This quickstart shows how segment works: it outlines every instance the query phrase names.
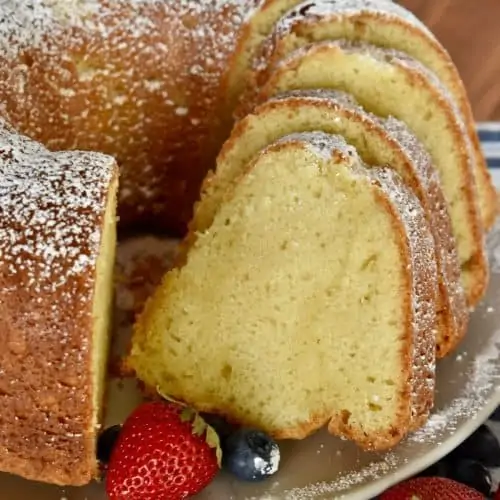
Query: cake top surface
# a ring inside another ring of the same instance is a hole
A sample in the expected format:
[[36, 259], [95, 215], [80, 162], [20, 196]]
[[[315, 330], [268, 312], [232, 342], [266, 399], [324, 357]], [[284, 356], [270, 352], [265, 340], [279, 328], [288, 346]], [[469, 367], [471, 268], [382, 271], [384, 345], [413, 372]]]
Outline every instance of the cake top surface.
[[0, 256], [4, 278], [11, 277], [16, 286], [26, 287], [36, 294], [56, 291], [67, 284], [69, 278], [87, 273], [95, 264], [100, 244], [100, 226], [98, 222], [103, 216], [104, 203], [110, 181], [115, 172], [115, 161], [110, 157], [96, 153], [80, 152], [65, 152], [51, 153], [39, 144], [13, 132], [4, 122], [0, 121], [0, 233]]
[[[122, 165], [120, 181], [121, 214], [125, 222], [128, 213], [155, 214], [158, 205], [181, 218], [188, 217], [188, 200], [194, 196], [196, 182], [201, 182], [203, 162], [197, 148], [191, 147], [187, 138], [196, 137], [199, 144], [213, 145], [215, 120], [206, 120], [218, 109], [219, 89], [245, 22], [258, 3], [254, 0], [0, 0], [0, 112], [16, 129], [41, 142], [52, 150], [80, 149], [110, 153]], [[194, 164], [188, 176], [183, 166], [186, 162]], [[166, 194], [164, 187], [165, 177], [168, 181]]]
[[[412, 391], [412, 415], [417, 416], [417, 407], [419, 403], [418, 393], [424, 386], [430, 391], [434, 390], [435, 378], [430, 375], [435, 373], [435, 337], [433, 333], [436, 327], [436, 312], [434, 300], [438, 289], [438, 278], [435, 257], [435, 248], [433, 238], [426, 221], [424, 213], [416, 197], [405, 185], [398, 174], [390, 168], [369, 169], [369, 174], [376, 181], [381, 181], [382, 188], [392, 204], [397, 210], [406, 229], [406, 237], [410, 250], [412, 281], [412, 313], [414, 340], [412, 359], [413, 386]], [[433, 290], [435, 294], [428, 294], [428, 290]], [[433, 301], [425, 302], [433, 295]]]
[[[255, 0], [89, 0], [3, 0], [1, 6], [3, 15], [0, 21], [0, 51], [12, 56], [20, 49], [27, 47], [39, 47], [48, 48], [52, 39], [62, 31], [68, 28], [79, 28], [85, 31], [99, 32], [105, 40], [111, 33], [115, 24], [113, 19], [118, 11], [126, 15], [129, 22], [125, 26], [127, 33], [137, 39], [148, 34], [154, 24], [151, 14], [159, 11], [164, 17], [177, 18], [192, 16], [216, 15], [225, 28], [241, 24], [250, 13]], [[193, 36], [207, 37], [206, 30], [214, 26], [198, 22], [192, 31]], [[222, 29], [216, 34], [220, 37], [227, 37], [227, 30]], [[71, 36], [75, 36], [74, 31]]]

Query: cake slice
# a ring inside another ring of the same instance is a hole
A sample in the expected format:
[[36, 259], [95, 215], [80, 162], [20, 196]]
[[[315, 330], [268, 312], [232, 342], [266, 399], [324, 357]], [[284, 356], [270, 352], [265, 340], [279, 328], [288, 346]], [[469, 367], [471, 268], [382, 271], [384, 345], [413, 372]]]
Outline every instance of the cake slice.
[[380, 47], [396, 49], [406, 53], [434, 72], [451, 94], [458, 106], [473, 148], [474, 158], [473, 171], [478, 189], [479, 201], [483, 224], [487, 229], [491, 228], [497, 212], [498, 206], [496, 195], [477, 134], [474, 118], [466, 91], [456, 67], [447, 52], [426, 26], [404, 7], [395, 2], [382, 0], [309, 0], [301, 3], [291, 10], [278, 22], [273, 31], [262, 43], [255, 59], [255, 66], [259, 69], [256, 80], [247, 78], [251, 88], [256, 88], [266, 80], [267, 73], [279, 61], [295, 50], [306, 45], [322, 41], [345, 39], [353, 41], [363, 41]]
[[402, 53], [387, 49], [381, 49], [367, 44], [344, 41], [321, 42], [299, 49], [278, 64], [259, 93], [256, 102], [263, 102], [272, 96], [288, 90], [324, 88], [349, 92], [367, 110], [383, 117], [392, 116], [404, 122], [417, 137], [428, 151], [439, 174], [446, 201], [448, 205], [462, 272], [462, 280], [467, 296], [469, 306], [474, 307], [484, 294], [488, 280], [488, 269], [484, 248], [484, 237], [472, 168], [474, 160], [470, 143], [457, 109], [449, 95], [434, 75], [417, 61]]
[[317, 90], [313, 91], [292, 91], [278, 96], [257, 107], [253, 112], [238, 123], [218, 158], [216, 171], [206, 179], [204, 191], [195, 211], [191, 226], [191, 235], [184, 241], [181, 258], [198, 232], [204, 232], [210, 226], [228, 187], [242, 172], [247, 164], [264, 147], [286, 134], [318, 130], [342, 136], [357, 149], [359, 155], [369, 165], [386, 165], [397, 171], [421, 202], [434, 237], [439, 278], [437, 345], [437, 355], [442, 358], [456, 347], [466, 332], [468, 320], [468, 311], [463, 288], [460, 279], [460, 269], [448, 211], [437, 173], [423, 147], [405, 125], [394, 118], [382, 119], [365, 111], [347, 94], [336, 91]]
[[101, 417], [106, 373], [113, 281], [113, 267], [115, 248], [115, 215], [118, 174], [114, 159], [105, 155], [83, 152], [50, 152], [37, 143], [16, 134], [4, 121], [0, 122], [0, 294], [0, 470], [22, 476], [28, 479], [64, 485], [84, 485], [97, 475], [96, 439]]
[[270, 34], [278, 20], [287, 12], [297, 5], [301, 3], [301, 0], [261, 0], [252, 10], [240, 32], [239, 38], [229, 65], [223, 79], [222, 85], [226, 87], [225, 98], [225, 107], [232, 111], [236, 106], [242, 91], [244, 90], [252, 69], [252, 63], [259, 47]]
[[366, 449], [385, 449], [397, 443], [409, 430], [424, 422], [432, 405], [434, 388], [436, 271], [433, 241], [419, 202], [390, 169], [365, 169], [355, 150], [338, 137], [317, 133], [286, 136], [263, 150], [232, 183], [209, 228], [191, 245], [184, 265], [169, 272], [137, 321], [128, 363], [145, 384], [204, 411], [218, 413], [233, 421], [262, 429], [277, 438], [301, 439], [328, 423], [330, 433], [351, 439]]

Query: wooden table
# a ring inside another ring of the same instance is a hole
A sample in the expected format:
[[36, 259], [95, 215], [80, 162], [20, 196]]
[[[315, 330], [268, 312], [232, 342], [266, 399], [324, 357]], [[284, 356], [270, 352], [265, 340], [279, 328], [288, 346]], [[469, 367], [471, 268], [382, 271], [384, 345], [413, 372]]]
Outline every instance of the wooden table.
[[450, 53], [460, 72], [468, 90], [475, 115], [477, 120], [495, 120], [500, 121], [500, 0], [400, 0], [399, 3], [410, 9], [429, 26]]

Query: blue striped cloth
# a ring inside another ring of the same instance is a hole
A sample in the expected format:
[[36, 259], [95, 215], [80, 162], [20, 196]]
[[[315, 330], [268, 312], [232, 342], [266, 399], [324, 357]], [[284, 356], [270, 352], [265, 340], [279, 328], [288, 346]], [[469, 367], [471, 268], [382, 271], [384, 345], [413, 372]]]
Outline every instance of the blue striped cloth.
[[478, 132], [488, 163], [495, 185], [500, 189], [500, 122], [486, 122], [478, 124]]

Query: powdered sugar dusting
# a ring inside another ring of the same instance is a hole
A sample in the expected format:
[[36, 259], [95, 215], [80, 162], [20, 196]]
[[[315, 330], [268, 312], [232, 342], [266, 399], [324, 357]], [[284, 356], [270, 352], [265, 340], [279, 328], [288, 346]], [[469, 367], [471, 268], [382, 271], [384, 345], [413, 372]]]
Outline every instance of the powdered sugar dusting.
[[15, 56], [22, 48], [31, 47], [49, 49], [48, 34], [52, 37], [61, 35], [64, 28], [72, 27], [103, 32], [105, 36], [111, 34], [105, 32], [111, 28], [106, 22], [106, 17], [113, 14], [119, 8], [124, 7], [134, 10], [137, 14], [138, 19], [135, 25], [136, 37], [140, 37], [142, 31], [151, 26], [142, 15], [142, 8], [146, 6], [161, 7], [161, 12], [168, 13], [168, 9], [180, 16], [185, 16], [191, 14], [201, 15], [207, 12], [223, 11], [228, 6], [232, 8], [233, 15], [239, 18], [234, 20], [239, 24], [251, 13], [250, 2], [243, 0], [177, 0], [173, 1], [155, 0], [114, 0], [112, 4], [106, 0], [3, 0], [1, 4], [2, 10], [2, 17], [0, 21], [0, 54], [4, 51], [9, 51], [11, 56]]
[[319, 100], [328, 101], [332, 103], [336, 102], [351, 106], [355, 106], [356, 102], [352, 96], [344, 92], [331, 89], [321, 89], [316, 88], [312, 89], [294, 89], [281, 92], [274, 95], [269, 98], [269, 101], [283, 101], [292, 98], [314, 100]]
[[365, 13], [370, 13], [388, 20], [388, 19], [403, 20], [434, 38], [434, 36], [426, 26], [410, 11], [397, 3], [390, 0], [325, 0], [317, 1], [306, 0], [290, 10], [288, 14], [282, 18], [275, 28], [275, 33], [284, 32], [293, 32], [295, 23], [317, 23], [318, 21], [325, 22], [344, 20], [355, 21], [357, 17]]
[[[374, 456], [358, 450], [352, 445], [321, 432], [288, 448], [288, 444], [283, 445], [280, 470], [274, 478], [260, 484], [243, 485], [223, 474], [197, 497], [201, 500], [241, 500], [310, 500], [341, 497], [356, 499], [373, 497], [388, 486], [416, 472], [417, 461], [422, 469], [437, 460], [449, 450], [452, 443], [458, 444], [455, 432], [463, 438], [470, 421], [480, 423], [488, 413], [499, 399], [500, 377], [500, 354], [496, 345], [500, 340], [500, 330], [496, 329], [499, 322], [492, 311], [498, 310], [500, 297], [498, 290], [500, 283], [500, 220], [488, 238], [488, 252], [492, 262], [492, 284], [484, 303], [473, 316], [472, 330], [457, 353], [438, 363], [437, 378], [437, 402], [429, 421], [422, 429], [411, 435], [390, 452]], [[148, 292], [143, 293], [144, 286], [149, 290], [156, 284], [175, 252], [175, 242], [147, 237], [120, 242], [117, 261], [119, 301], [118, 310], [128, 314], [131, 326], [134, 314]], [[114, 399], [112, 424], [122, 421], [132, 408], [131, 395], [125, 380], [126, 393]], [[64, 496], [72, 500], [76, 494], [92, 498], [97, 494], [95, 486], [74, 492], [66, 492], [38, 484], [36, 490], [50, 498]], [[0, 480], [5, 491], [31, 491], [30, 486], [3, 475]]]
[[[445, 408], [431, 415], [425, 426], [408, 437], [409, 442], [419, 442], [438, 441], [443, 433], [455, 430], [465, 418], [474, 420], [487, 401], [492, 388], [497, 388], [500, 377], [497, 361], [499, 356], [498, 344], [494, 344], [475, 358], [468, 374], [468, 380], [460, 396], [455, 399]], [[500, 330], [494, 336], [499, 338]]]
[[346, 473], [339, 477], [335, 483], [322, 482], [303, 488], [297, 488], [289, 490], [283, 494], [268, 494], [257, 497], [247, 497], [246, 500], [312, 500], [320, 498], [324, 498], [325, 495], [337, 493], [345, 491], [362, 482], [368, 481], [379, 478], [390, 472], [398, 463], [397, 455], [388, 452], [382, 461], [373, 462], [360, 471], [354, 471]]
[[343, 137], [329, 134], [319, 131], [313, 132], [299, 132], [289, 134], [275, 141], [270, 147], [274, 147], [274, 145], [297, 142], [303, 143], [312, 151], [316, 154], [327, 160], [329, 160], [335, 153], [343, 155], [346, 159], [350, 157], [358, 157], [354, 147], [347, 144]]
[[[17, 134], [4, 122], [0, 120], [0, 306], [1, 310], [0, 399], [2, 410], [0, 441], [0, 459], [2, 470], [20, 474], [29, 466], [32, 478], [42, 481], [69, 484], [87, 479], [93, 470], [94, 396], [99, 389], [93, 379], [94, 316], [98, 263], [103, 235], [112, 241], [115, 221], [104, 219], [108, 204], [111, 218], [115, 210], [111, 205], [111, 187], [117, 176], [117, 167], [113, 158], [101, 154], [84, 152], [50, 152], [39, 144]], [[100, 294], [107, 284], [103, 274], [99, 287]], [[103, 314], [107, 314], [106, 304], [98, 304]], [[114, 255], [104, 254], [106, 261]]]
[[443, 355], [460, 340], [465, 332], [468, 320], [468, 313], [465, 294], [461, 281], [459, 259], [457, 253], [457, 248], [447, 204], [441, 187], [440, 176], [433, 164], [430, 156], [417, 138], [404, 123], [392, 117], [380, 121], [384, 128], [397, 143], [407, 157], [414, 168], [413, 172], [417, 177], [419, 184], [419, 191], [418, 196], [426, 201], [425, 206], [429, 206], [429, 221], [436, 245], [436, 255], [438, 263], [438, 270], [444, 285], [441, 289], [446, 310], [449, 311], [445, 320], [446, 331], [440, 331], [438, 339], [439, 349]]
[[412, 354], [411, 405], [413, 422], [420, 420], [428, 414], [433, 404], [435, 381], [436, 303], [438, 291], [438, 278], [435, 257], [435, 250], [434, 241], [427, 222], [425, 214], [417, 198], [404, 184], [399, 175], [394, 171], [388, 168], [371, 168], [368, 173], [377, 182], [394, 205], [406, 231], [407, 244], [409, 248], [410, 264], [408, 270], [412, 277], [412, 314], [413, 336]]
[[[446, 434], [452, 434], [467, 420], [474, 420], [491, 397], [492, 387], [498, 387], [500, 380], [500, 368], [498, 362], [499, 351], [498, 346], [492, 340], [500, 341], [500, 331], [496, 331], [493, 335], [487, 348], [475, 358], [468, 370], [467, 377], [467, 382], [458, 396], [442, 409], [433, 413], [425, 425], [419, 430], [409, 436], [401, 446], [403, 448], [422, 443], [434, 443], [438, 446]], [[262, 500], [269, 498], [293, 500], [306, 500], [320, 498], [324, 495], [349, 490], [358, 484], [380, 479], [405, 464], [402, 453], [395, 450], [384, 455], [382, 460], [371, 463], [357, 471], [350, 472], [343, 474], [334, 481], [330, 483], [323, 482], [300, 489], [294, 489], [283, 494], [259, 497]]]
[[279, 467], [280, 458], [280, 454], [279, 447], [276, 446], [272, 448], [270, 455], [270, 459], [268, 461], [263, 459], [259, 456], [254, 457], [254, 466], [256, 470], [264, 476], [270, 476], [277, 472]]
[[103, 216], [108, 187], [115, 170], [115, 164], [112, 158], [100, 154], [63, 152], [59, 153], [50, 153], [41, 146], [13, 132], [4, 122], [0, 122], [0, 256], [4, 277], [15, 276], [18, 285], [29, 289], [35, 294], [56, 290], [67, 285], [68, 279], [90, 272], [95, 264], [99, 248], [101, 231], [100, 222]]

